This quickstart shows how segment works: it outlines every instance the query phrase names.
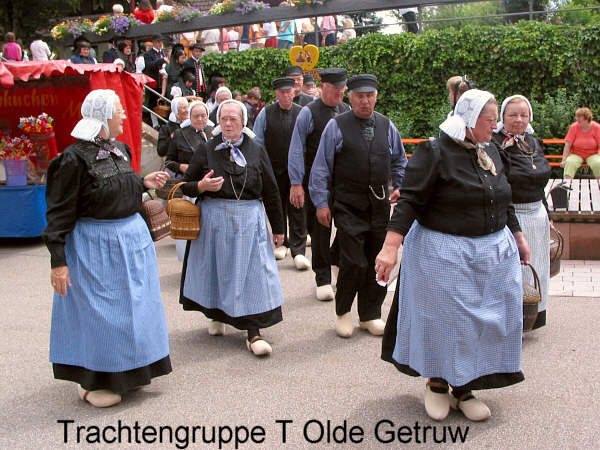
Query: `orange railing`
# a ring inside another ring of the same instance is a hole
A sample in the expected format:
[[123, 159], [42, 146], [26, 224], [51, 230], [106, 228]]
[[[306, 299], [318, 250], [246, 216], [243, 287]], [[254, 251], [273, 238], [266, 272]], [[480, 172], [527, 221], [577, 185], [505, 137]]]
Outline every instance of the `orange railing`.
[[[556, 167], [560, 167], [560, 161], [551, 161], [554, 160], [562, 160], [562, 154], [550, 154], [545, 156], [546, 159], [550, 160], [549, 162], [550, 166]], [[565, 141], [564, 139], [550, 138], [542, 139], [542, 143], [546, 145], [564, 145]], [[403, 144], [411, 144], [415, 145], [427, 140], [429, 140], [425, 138], [402, 138]], [[587, 164], [582, 164], [582, 167], [587, 167]], [[410, 158], [411, 153], [406, 155]]]

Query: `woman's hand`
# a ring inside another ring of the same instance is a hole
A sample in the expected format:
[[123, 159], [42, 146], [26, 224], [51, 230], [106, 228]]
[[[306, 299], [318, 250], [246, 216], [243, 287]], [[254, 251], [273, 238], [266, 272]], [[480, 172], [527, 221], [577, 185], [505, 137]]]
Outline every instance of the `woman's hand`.
[[166, 182], [169, 178], [169, 174], [164, 171], [157, 171], [149, 174], [144, 177], [143, 182], [144, 186], [149, 189], [159, 189], [163, 187]]
[[563, 168], [565, 167], [566, 161], [564, 160], [563, 159], [560, 163], [560, 167]]
[[377, 280], [388, 282], [391, 273], [397, 262], [398, 247], [403, 243], [403, 235], [392, 231], [388, 231], [382, 248], [375, 260], [375, 267], [374, 269], [377, 275]]
[[51, 269], [51, 284], [56, 293], [64, 297], [67, 293], [67, 287], [71, 286], [68, 267], [66, 266], [59, 266]]
[[525, 265], [530, 263], [530, 249], [526, 239], [523, 232], [515, 232], [514, 237], [518, 248], [521, 264]]
[[396, 203], [401, 194], [399, 189], [396, 189], [390, 194], [389, 199], [390, 204], [392, 204]]
[[179, 164], [179, 170], [181, 173], [185, 173], [187, 170], [189, 166], [189, 164], [188, 164], [183, 163]]
[[203, 178], [202, 180], [198, 181], [198, 191], [201, 193], [208, 191], [212, 192], [216, 192], [220, 190], [225, 179], [221, 176], [213, 178], [214, 170], [211, 169]]
[[274, 244], [276, 248], [281, 246], [283, 244], [284, 240], [284, 235], [282, 234], [274, 234], [273, 237], [273, 244]]

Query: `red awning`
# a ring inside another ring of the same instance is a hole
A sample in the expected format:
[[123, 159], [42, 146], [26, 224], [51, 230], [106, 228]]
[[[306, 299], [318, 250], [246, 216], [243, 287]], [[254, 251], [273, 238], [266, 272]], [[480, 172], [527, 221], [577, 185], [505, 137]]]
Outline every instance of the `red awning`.
[[[75, 64], [66, 60], [52, 60], [50, 61], [40, 61], [12, 62], [0, 63], [0, 86], [8, 88], [14, 86], [14, 80], [27, 81], [31, 79], [38, 79], [43, 76], [46, 77], [65, 75], [82, 75], [92, 72], [117, 72], [122, 70], [114, 64]], [[156, 81], [144, 74], [124, 72], [134, 78], [135, 82], [141, 85], [148, 84], [155, 87]]]

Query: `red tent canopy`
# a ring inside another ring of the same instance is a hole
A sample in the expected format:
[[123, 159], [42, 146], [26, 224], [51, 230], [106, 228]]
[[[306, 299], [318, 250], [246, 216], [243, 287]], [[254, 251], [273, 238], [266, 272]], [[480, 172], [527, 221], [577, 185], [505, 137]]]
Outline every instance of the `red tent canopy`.
[[20, 117], [36, 116], [43, 112], [53, 117], [57, 144], [59, 152], [75, 141], [70, 134], [75, 125], [81, 118], [80, 109], [84, 98], [92, 89], [113, 89], [120, 98], [127, 115], [123, 133], [118, 139], [128, 145], [132, 151], [132, 167], [139, 172], [141, 153], [141, 121], [144, 83], [155, 85], [155, 81], [143, 74], [134, 74], [123, 71], [114, 64], [73, 64], [67, 60], [0, 63], [0, 128], [11, 135], [19, 135], [18, 125]]

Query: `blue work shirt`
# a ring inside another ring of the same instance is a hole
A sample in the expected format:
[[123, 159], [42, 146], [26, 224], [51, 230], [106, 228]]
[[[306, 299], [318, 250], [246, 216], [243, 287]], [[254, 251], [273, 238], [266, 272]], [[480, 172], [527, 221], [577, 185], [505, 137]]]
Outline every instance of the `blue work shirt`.
[[[335, 154], [341, 150], [343, 145], [343, 139], [341, 131], [336, 120], [330, 120], [323, 131], [317, 152], [311, 171], [309, 183], [309, 192], [313, 203], [316, 209], [329, 207], [329, 202], [330, 190]], [[400, 189], [404, 175], [407, 159], [400, 135], [395, 125], [390, 120], [390, 125], [388, 131], [388, 137], [389, 149], [391, 157], [391, 166], [392, 184], [395, 189]]]
[[314, 124], [311, 110], [305, 105], [301, 110], [297, 117], [294, 128], [290, 144], [288, 155], [288, 172], [291, 185], [302, 185], [305, 173], [305, 157], [304, 153], [307, 136], [311, 134], [314, 130]]

